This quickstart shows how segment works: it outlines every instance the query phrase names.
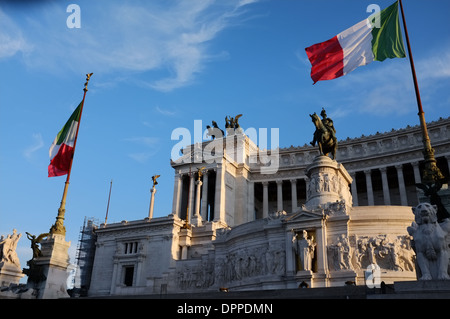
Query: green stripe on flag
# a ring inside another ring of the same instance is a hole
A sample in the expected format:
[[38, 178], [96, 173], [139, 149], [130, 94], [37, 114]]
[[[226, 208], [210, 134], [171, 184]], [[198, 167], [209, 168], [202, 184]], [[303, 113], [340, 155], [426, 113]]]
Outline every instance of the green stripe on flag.
[[64, 126], [58, 134], [57, 137], [57, 141], [56, 145], [58, 145], [62, 144], [70, 129], [71, 125], [72, 122], [75, 121], [79, 122], [81, 108], [82, 102], [81, 102], [72, 114]]
[[[378, 28], [376, 24], [372, 30], [372, 49], [374, 56], [374, 60], [379, 61], [383, 61], [387, 58], [402, 58], [406, 57], [399, 20], [398, 5], [398, 0], [396, 2], [379, 13], [380, 24]], [[374, 24], [376, 17], [374, 17], [371, 22]]]

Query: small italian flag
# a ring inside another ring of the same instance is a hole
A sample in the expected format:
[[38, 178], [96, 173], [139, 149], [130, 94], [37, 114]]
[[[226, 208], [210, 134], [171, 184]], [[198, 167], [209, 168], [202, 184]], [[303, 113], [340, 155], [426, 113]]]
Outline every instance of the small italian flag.
[[387, 58], [402, 58], [406, 57], [398, 16], [398, 1], [390, 6], [340, 33], [331, 39], [327, 41], [313, 45], [305, 49], [312, 66], [311, 73], [311, 77], [314, 83], [323, 80], [330, 80], [340, 77], [349, 73], [358, 67], [366, 65], [374, 61], [383, 61]]
[[74, 145], [76, 137], [78, 125], [79, 125], [81, 110], [83, 101], [81, 102], [72, 114], [65, 125], [57, 135], [52, 144], [49, 150], [50, 162], [48, 169], [48, 177], [50, 177], [66, 175], [69, 171], [74, 152]]

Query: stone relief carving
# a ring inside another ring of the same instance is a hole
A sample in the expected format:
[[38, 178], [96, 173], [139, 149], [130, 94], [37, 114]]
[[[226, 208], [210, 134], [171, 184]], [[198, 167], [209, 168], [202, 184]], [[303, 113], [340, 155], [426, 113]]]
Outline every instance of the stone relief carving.
[[185, 264], [177, 272], [176, 278], [178, 287], [183, 290], [198, 288], [207, 288], [216, 283], [220, 285], [225, 285], [234, 281], [238, 281], [261, 275], [285, 275], [285, 251], [280, 247], [267, 248], [264, 246], [244, 249], [229, 253], [222, 257], [218, 257], [215, 261], [211, 260], [204, 260], [200, 263], [192, 265]]
[[379, 235], [374, 237], [364, 236], [358, 238], [354, 237], [355, 245], [352, 261], [354, 269], [365, 269], [370, 265], [374, 264], [379, 266], [382, 269], [401, 271], [414, 271], [414, 253], [411, 246], [411, 242], [409, 236], [401, 236], [393, 237], [386, 235]]
[[366, 269], [371, 265], [377, 265], [382, 269], [398, 271], [414, 271], [415, 267], [414, 251], [412, 250], [411, 243], [409, 236], [404, 236], [392, 237], [385, 235], [379, 235], [374, 237], [364, 236], [360, 237], [352, 236], [349, 238], [343, 234], [336, 238], [334, 242], [328, 245], [328, 267], [330, 271], [351, 269], [355, 270], [362, 269]]
[[228, 254], [223, 258], [218, 258], [216, 266], [216, 275], [220, 284], [231, 282], [237, 280], [242, 280], [246, 278], [261, 275], [283, 275], [285, 272], [285, 251], [280, 247], [271, 248], [261, 247], [256, 247], [249, 249], [241, 250]]
[[269, 220], [281, 220], [287, 216], [287, 213], [284, 211], [273, 211], [275, 212], [270, 212], [268, 216]]
[[345, 199], [340, 201], [337, 201], [333, 203], [327, 203], [327, 204], [320, 207], [324, 210], [324, 214], [328, 216], [339, 216], [348, 215], [347, 207]]
[[417, 258], [418, 270], [418, 274], [420, 270], [419, 280], [437, 280], [450, 279], [448, 273], [449, 257], [448, 248], [446, 242], [446, 237], [450, 231], [450, 220], [446, 219], [440, 223], [437, 222], [437, 206], [426, 203], [422, 203], [412, 209], [415, 216], [415, 220], [410, 227], [407, 228], [408, 233], [413, 237], [413, 241]]
[[326, 173], [320, 173], [315, 176], [311, 177], [308, 185], [307, 186], [307, 197], [310, 198], [314, 195], [324, 192], [332, 192], [340, 194], [348, 188], [339, 176], [333, 174], [330, 178], [330, 174]]
[[177, 273], [176, 282], [177, 280], [177, 285], [180, 289], [185, 290], [195, 288], [207, 288], [214, 284], [215, 279], [214, 272], [214, 264], [205, 260], [199, 265], [183, 265], [181, 269]]
[[349, 241], [347, 235], [341, 234], [337, 239], [335, 243], [328, 246], [328, 257], [329, 263], [328, 261], [329, 270], [334, 270], [351, 269], [351, 249]]

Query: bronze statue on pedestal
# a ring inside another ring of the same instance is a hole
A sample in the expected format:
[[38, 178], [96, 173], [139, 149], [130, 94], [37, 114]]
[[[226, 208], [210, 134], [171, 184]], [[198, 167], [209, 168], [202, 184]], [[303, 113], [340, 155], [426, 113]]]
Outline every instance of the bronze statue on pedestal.
[[327, 156], [330, 152], [332, 155], [332, 159], [336, 159], [337, 142], [336, 133], [332, 119], [328, 118], [326, 112], [323, 107], [320, 114], [322, 117], [322, 119], [315, 113], [310, 116], [316, 128], [313, 137], [313, 141], [309, 143], [313, 146], [317, 143], [321, 155]]

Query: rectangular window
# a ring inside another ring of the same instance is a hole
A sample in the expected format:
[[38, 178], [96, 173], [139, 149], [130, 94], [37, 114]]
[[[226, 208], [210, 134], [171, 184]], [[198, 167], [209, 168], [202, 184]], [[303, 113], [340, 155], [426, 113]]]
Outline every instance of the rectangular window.
[[128, 266], [124, 267], [124, 282], [125, 286], [132, 286], [133, 284], [134, 270], [134, 266]]
[[129, 243], [124, 243], [124, 254], [136, 254], [138, 251], [138, 242], [127, 242]]

